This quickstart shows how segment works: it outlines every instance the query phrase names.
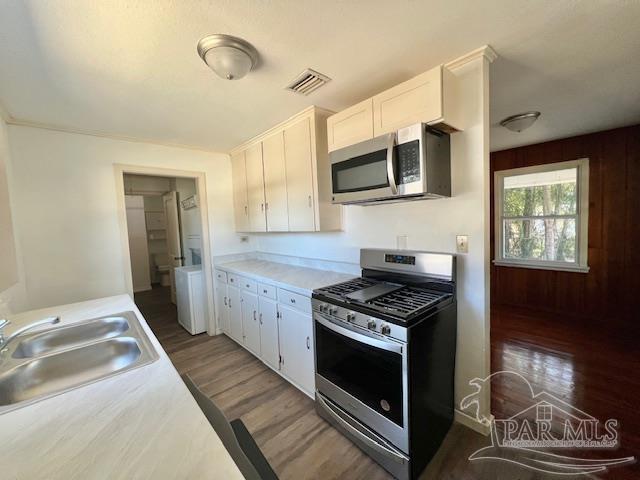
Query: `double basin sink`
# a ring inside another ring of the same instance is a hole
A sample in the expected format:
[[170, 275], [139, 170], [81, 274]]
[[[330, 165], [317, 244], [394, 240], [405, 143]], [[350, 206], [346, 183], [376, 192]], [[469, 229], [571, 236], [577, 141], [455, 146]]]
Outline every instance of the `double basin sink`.
[[35, 402], [151, 363], [158, 359], [158, 355], [134, 313], [130, 311], [40, 331], [20, 336], [4, 351], [0, 353], [0, 414]]

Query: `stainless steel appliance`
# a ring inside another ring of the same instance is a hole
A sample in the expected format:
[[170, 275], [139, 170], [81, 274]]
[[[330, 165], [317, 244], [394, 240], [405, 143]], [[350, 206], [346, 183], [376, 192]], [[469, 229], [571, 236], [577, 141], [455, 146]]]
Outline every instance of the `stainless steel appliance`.
[[312, 300], [316, 359], [316, 408], [319, 414], [343, 433], [397, 478], [402, 479], [417, 478], [437, 450], [452, 422], [454, 405], [453, 390], [456, 335], [455, 255], [410, 251], [365, 249], [361, 251], [362, 277], [314, 291]]
[[450, 142], [449, 135], [431, 128], [424, 124], [415, 124], [392, 133], [337, 150], [330, 153], [332, 173], [332, 203], [350, 204], [354, 203], [365, 204], [394, 201], [446, 197], [451, 195], [450, 153]]

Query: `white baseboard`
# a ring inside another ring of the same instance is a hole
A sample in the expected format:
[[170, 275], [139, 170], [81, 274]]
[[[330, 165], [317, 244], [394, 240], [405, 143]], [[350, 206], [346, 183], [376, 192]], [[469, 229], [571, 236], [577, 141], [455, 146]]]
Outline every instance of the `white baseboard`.
[[479, 422], [476, 418], [456, 409], [454, 415], [454, 419], [456, 422], [466, 426], [479, 433], [485, 436], [489, 436], [491, 429], [491, 423], [493, 420], [493, 415], [490, 415], [491, 419], [487, 423]]

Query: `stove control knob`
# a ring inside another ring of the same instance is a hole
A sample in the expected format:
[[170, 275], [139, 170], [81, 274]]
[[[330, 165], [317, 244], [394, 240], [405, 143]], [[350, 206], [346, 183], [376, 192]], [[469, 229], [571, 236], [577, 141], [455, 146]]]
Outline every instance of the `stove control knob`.
[[377, 329], [376, 328], [376, 322], [373, 320], [369, 320], [368, 324], [367, 325], [368, 329], [373, 330]]
[[388, 325], [383, 325], [381, 328], [381, 333], [384, 335], [389, 335], [391, 332], [390, 326]]
[[353, 313], [347, 313], [346, 316], [346, 320], [349, 322], [353, 322], [355, 319], [355, 314]]
[[336, 315], [338, 310], [336, 307], [329, 307], [328, 309], [328, 313], [331, 315]]

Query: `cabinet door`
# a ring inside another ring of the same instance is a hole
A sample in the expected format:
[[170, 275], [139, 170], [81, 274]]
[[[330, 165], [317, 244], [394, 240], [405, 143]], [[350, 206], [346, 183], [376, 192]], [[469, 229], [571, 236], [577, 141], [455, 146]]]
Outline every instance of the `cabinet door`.
[[277, 302], [262, 296], [258, 298], [259, 308], [260, 338], [260, 347], [261, 357], [263, 361], [275, 369], [279, 369], [279, 356], [278, 333], [278, 318]]
[[283, 131], [278, 132], [262, 141], [263, 149], [264, 181], [265, 189], [265, 207], [267, 219], [267, 231], [288, 231], [289, 226], [288, 221], [287, 192], [284, 150], [284, 142]]
[[374, 137], [373, 120], [373, 109], [372, 98], [365, 100], [327, 118], [328, 151], [332, 151], [370, 139]]
[[282, 357], [281, 371], [308, 394], [313, 395], [315, 391], [314, 353], [313, 336], [313, 322], [311, 314], [305, 313], [283, 305], [279, 305], [280, 314], [279, 325], [280, 350]]
[[264, 191], [264, 179], [262, 155], [262, 143], [258, 143], [245, 150], [246, 170], [248, 203], [249, 225], [250, 231], [255, 232], [266, 232], [265, 200]]
[[226, 284], [221, 284], [216, 287], [216, 302], [217, 324], [224, 333], [228, 335], [230, 334], [230, 313], [228, 297], [227, 286]]
[[234, 213], [235, 225], [236, 231], [244, 232], [249, 230], [248, 202], [247, 193], [246, 165], [245, 162], [245, 152], [240, 152], [231, 156], [232, 178]]
[[378, 136], [418, 122], [426, 123], [442, 118], [442, 67], [439, 66], [387, 90], [373, 97], [374, 136]]
[[260, 356], [260, 332], [258, 316], [258, 304], [257, 295], [244, 290], [241, 291], [242, 315], [242, 325], [244, 337], [244, 346], [257, 356]]
[[284, 138], [289, 224], [289, 231], [315, 231], [314, 216], [314, 198], [311, 147], [310, 119], [306, 118], [284, 130]]
[[229, 329], [230, 336], [239, 343], [243, 343], [242, 315], [240, 293], [239, 288], [229, 285], [228, 286], [229, 319], [230, 328]]

